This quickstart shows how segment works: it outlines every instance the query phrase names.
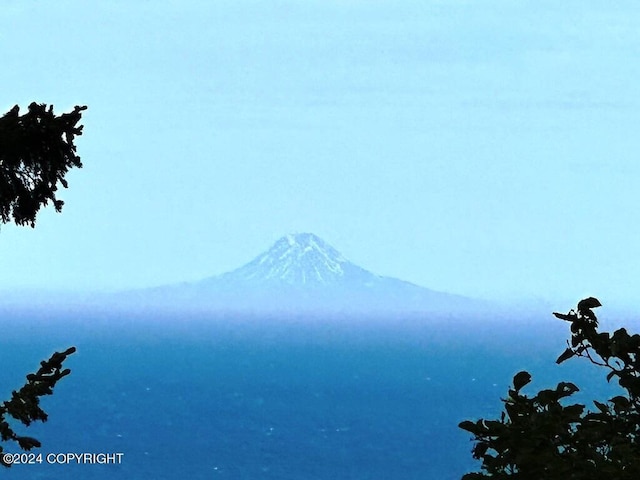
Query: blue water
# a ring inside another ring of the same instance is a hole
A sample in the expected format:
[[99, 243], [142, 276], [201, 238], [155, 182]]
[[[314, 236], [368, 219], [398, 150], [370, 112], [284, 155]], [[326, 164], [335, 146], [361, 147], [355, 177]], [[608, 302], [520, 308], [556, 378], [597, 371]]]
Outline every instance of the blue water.
[[[44, 315], [4, 316], [1, 321], [5, 333], [0, 341], [4, 369], [0, 374], [0, 398], [4, 399], [23, 384], [25, 374], [36, 370], [40, 360], [73, 344], [79, 350], [66, 361], [73, 373], [60, 382], [53, 396], [42, 398], [42, 406], [50, 416], [48, 423], [15, 429], [42, 441], [41, 453], [123, 453], [121, 464], [50, 464], [14, 465], [9, 473], [13, 479], [66, 479], [71, 475], [86, 479], [382, 479], [457, 479], [478, 466], [470, 455], [470, 438], [456, 426], [462, 420], [499, 415], [502, 398], [514, 373], [524, 368], [533, 373], [537, 389], [561, 380], [583, 381], [600, 373], [590, 368], [560, 368], [553, 362], [564, 347], [564, 326], [550, 321], [540, 326], [509, 326], [476, 322], [358, 322], [215, 318], [167, 318], [77, 315], [48, 318]], [[9, 444], [4, 450], [18, 452], [17, 447]]]

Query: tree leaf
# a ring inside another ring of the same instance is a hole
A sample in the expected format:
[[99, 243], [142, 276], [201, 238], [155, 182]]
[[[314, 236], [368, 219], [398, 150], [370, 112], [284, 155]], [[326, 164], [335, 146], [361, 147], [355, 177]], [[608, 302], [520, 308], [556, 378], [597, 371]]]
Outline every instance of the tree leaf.
[[562, 320], [569, 321], [574, 321], [576, 318], [576, 316], [572, 314], [562, 314], [557, 312], [553, 312], [553, 315]]
[[567, 360], [575, 355], [575, 352], [570, 348], [566, 348], [566, 350], [557, 358], [556, 363], [559, 364]]
[[520, 371], [514, 376], [513, 380], [513, 384], [516, 391], [518, 391], [523, 387], [529, 383], [530, 383], [532, 377], [531, 376], [527, 371]]
[[460, 423], [459, 423], [458, 427], [469, 432], [474, 434], [476, 433], [478, 429], [477, 428], [476, 423], [467, 420]]
[[595, 308], [602, 306], [601, 302], [597, 299], [593, 297], [589, 297], [587, 298], [582, 300], [578, 303], [577, 307], [578, 311], [583, 312], [590, 309]]
[[598, 409], [603, 413], [608, 413], [609, 410], [607, 405], [604, 404], [595, 400], [593, 402]]
[[560, 394], [560, 398], [572, 395], [574, 393], [579, 391], [579, 389], [574, 383], [570, 382], [560, 382], [555, 390]]

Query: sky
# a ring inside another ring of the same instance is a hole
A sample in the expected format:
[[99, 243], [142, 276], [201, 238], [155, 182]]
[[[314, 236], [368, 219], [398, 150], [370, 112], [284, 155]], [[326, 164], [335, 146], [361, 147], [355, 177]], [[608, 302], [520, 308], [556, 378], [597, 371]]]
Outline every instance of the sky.
[[18, 104], [24, 109], [33, 101], [54, 105], [58, 114], [84, 104], [84, 135], [75, 142], [85, 167], [69, 173], [63, 212], [42, 211], [35, 229], [7, 224], [0, 228], [0, 290], [26, 287], [81, 290], [138, 288], [206, 278], [244, 265], [288, 232], [314, 232], [362, 268], [438, 290], [493, 299], [535, 298], [573, 300], [594, 294], [604, 303], [634, 302], [640, 285], [639, 161], [640, 79], [640, 7], [637, 2], [424, 0], [176, 1], [13, 1], [5, 2], [0, 13], [0, 111]]

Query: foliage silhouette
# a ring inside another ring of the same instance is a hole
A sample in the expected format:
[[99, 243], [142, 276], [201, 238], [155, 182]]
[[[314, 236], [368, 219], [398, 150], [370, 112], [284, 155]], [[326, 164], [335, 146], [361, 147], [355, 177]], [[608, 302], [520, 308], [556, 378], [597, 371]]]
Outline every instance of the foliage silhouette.
[[[83, 167], [74, 144], [74, 137], [82, 134], [82, 126], [78, 126], [84, 106], [76, 106], [72, 112], [56, 116], [53, 112], [53, 106], [31, 103], [26, 114], [20, 116], [17, 105], [0, 118], [0, 223], [4, 224], [13, 221], [18, 225], [29, 225], [34, 228], [38, 210], [50, 202], [59, 213], [64, 203], [56, 197], [58, 183], [67, 188], [65, 176], [71, 167]], [[75, 352], [75, 347], [71, 347], [63, 352], [55, 352], [49, 360], [43, 361], [37, 372], [27, 375], [27, 383], [17, 391], [13, 391], [11, 399], [0, 404], [0, 441], [14, 441], [25, 451], [41, 445], [37, 439], [17, 434], [8, 423], [6, 414], [28, 427], [33, 421], [47, 421], [47, 414], [40, 408], [39, 397], [52, 394], [57, 381], [70, 373], [70, 369], [62, 369], [62, 364], [67, 356]], [[10, 464], [5, 458], [0, 445], [0, 464], [9, 468]]]
[[31, 103], [26, 114], [20, 116], [17, 105], [0, 118], [0, 222], [6, 223], [12, 220], [17, 224], [35, 226], [36, 216], [40, 208], [52, 202], [56, 210], [61, 211], [64, 202], [56, 197], [58, 183], [67, 188], [65, 176], [71, 167], [83, 167], [74, 144], [74, 137], [82, 134], [82, 127], [77, 125], [86, 106], [76, 106], [72, 112], [56, 116], [53, 112], [53, 106]]
[[475, 443], [472, 452], [473, 457], [482, 461], [481, 472], [464, 474], [463, 480], [484, 479], [594, 479], [607, 478], [624, 480], [640, 478], [640, 334], [629, 335], [623, 327], [612, 334], [598, 331], [598, 320], [592, 309], [602, 305], [597, 299], [590, 297], [579, 302], [577, 308], [566, 314], [554, 313], [556, 317], [570, 323], [571, 337], [566, 349], [555, 362], [559, 364], [573, 357], [585, 358], [595, 365], [608, 370], [607, 382], [615, 378], [625, 393], [603, 402], [593, 400], [595, 410], [586, 410], [585, 404], [566, 404], [567, 399], [580, 389], [572, 383], [560, 382], [555, 388], [542, 390], [530, 398], [521, 391], [531, 380], [531, 375], [525, 371], [517, 373], [513, 379], [513, 388], [509, 389], [500, 418], [495, 420], [462, 421], [459, 427], [473, 434]]
[[[75, 347], [71, 347], [63, 352], [55, 352], [48, 361], [41, 361], [41, 366], [36, 373], [27, 375], [27, 383], [18, 391], [13, 391], [11, 400], [3, 402], [0, 406], [0, 438], [4, 441], [14, 440], [23, 450], [30, 450], [34, 447], [41, 447], [40, 442], [35, 438], [17, 435], [5, 419], [5, 415], [8, 414], [26, 426], [30, 425], [32, 421], [46, 421], [49, 416], [39, 407], [39, 396], [53, 394], [53, 389], [59, 380], [70, 373], [69, 369], [62, 369], [62, 364], [66, 357], [76, 351]], [[11, 462], [5, 461], [2, 445], [0, 448], [0, 464], [7, 467], [11, 467]]]

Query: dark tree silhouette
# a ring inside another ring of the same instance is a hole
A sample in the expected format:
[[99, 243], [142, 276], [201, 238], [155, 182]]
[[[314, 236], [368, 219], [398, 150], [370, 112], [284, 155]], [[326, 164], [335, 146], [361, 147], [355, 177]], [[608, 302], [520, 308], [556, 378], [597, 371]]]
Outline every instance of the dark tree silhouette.
[[[18, 225], [29, 225], [34, 228], [38, 210], [51, 202], [56, 210], [60, 212], [64, 203], [55, 196], [59, 185], [67, 188], [65, 177], [70, 168], [82, 166], [74, 144], [74, 137], [82, 134], [82, 126], [78, 126], [84, 106], [76, 106], [72, 112], [56, 116], [53, 112], [53, 106], [31, 103], [26, 114], [20, 116], [18, 105], [0, 118], [0, 223], [4, 224], [13, 221]], [[0, 439], [5, 442], [14, 441], [25, 451], [41, 445], [36, 438], [18, 435], [6, 420], [7, 415], [27, 426], [34, 421], [47, 421], [47, 414], [40, 408], [39, 397], [53, 393], [53, 389], [59, 380], [70, 373], [70, 369], [62, 369], [62, 362], [76, 350], [74, 346], [62, 352], [55, 352], [49, 360], [43, 361], [37, 372], [27, 375], [27, 383], [17, 391], [13, 391], [11, 399], [0, 404]], [[0, 464], [8, 467], [12, 463], [6, 459], [0, 445]]]
[[[0, 406], [0, 438], [4, 441], [15, 441], [23, 450], [30, 450], [34, 447], [40, 447], [41, 443], [35, 438], [17, 435], [5, 419], [5, 415], [8, 414], [26, 426], [37, 420], [45, 422], [49, 416], [39, 407], [39, 396], [52, 394], [54, 387], [59, 380], [70, 373], [69, 369], [62, 369], [62, 364], [67, 356], [75, 352], [75, 347], [71, 347], [63, 352], [55, 352], [48, 361], [41, 361], [41, 366], [36, 373], [27, 375], [27, 382], [20, 390], [12, 392], [12, 398], [8, 401], [3, 402]], [[0, 446], [0, 464], [9, 468], [12, 462], [5, 459], [2, 446]]]
[[58, 199], [56, 195], [59, 183], [66, 188], [67, 184], [65, 176], [71, 167], [83, 167], [74, 144], [74, 137], [82, 134], [82, 127], [77, 125], [86, 106], [76, 106], [72, 112], [56, 116], [53, 112], [53, 106], [32, 103], [25, 115], [19, 116], [19, 107], [15, 106], [0, 119], [0, 222], [6, 223], [12, 220], [17, 224], [35, 226], [36, 216], [41, 207], [51, 202], [57, 211], [61, 211], [64, 202]]
[[571, 337], [566, 349], [555, 362], [559, 364], [574, 357], [584, 358], [607, 371], [606, 380], [616, 379], [624, 393], [603, 401], [593, 400], [594, 410], [586, 410], [585, 404], [566, 404], [567, 399], [580, 389], [573, 383], [561, 382], [555, 388], [542, 390], [530, 398], [521, 391], [531, 380], [531, 375], [524, 370], [513, 377], [513, 388], [509, 389], [501, 417], [495, 420], [464, 421], [458, 426], [474, 435], [473, 457], [482, 461], [481, 472], [469, 473], [463, 476], [463, 480], [482, 479], [572, 479], [581, 480], [606, 478], [620, 480], [640, 478], [640, 334], [629, 335], [623, 327], [612, 334], [598, 331], [598, 321], [592, 309], [602, 305], [597, 299], [591, 297], [580, 301], [576, 309], [566, 314], [554, 313], [556, 317], [570, 323]]

